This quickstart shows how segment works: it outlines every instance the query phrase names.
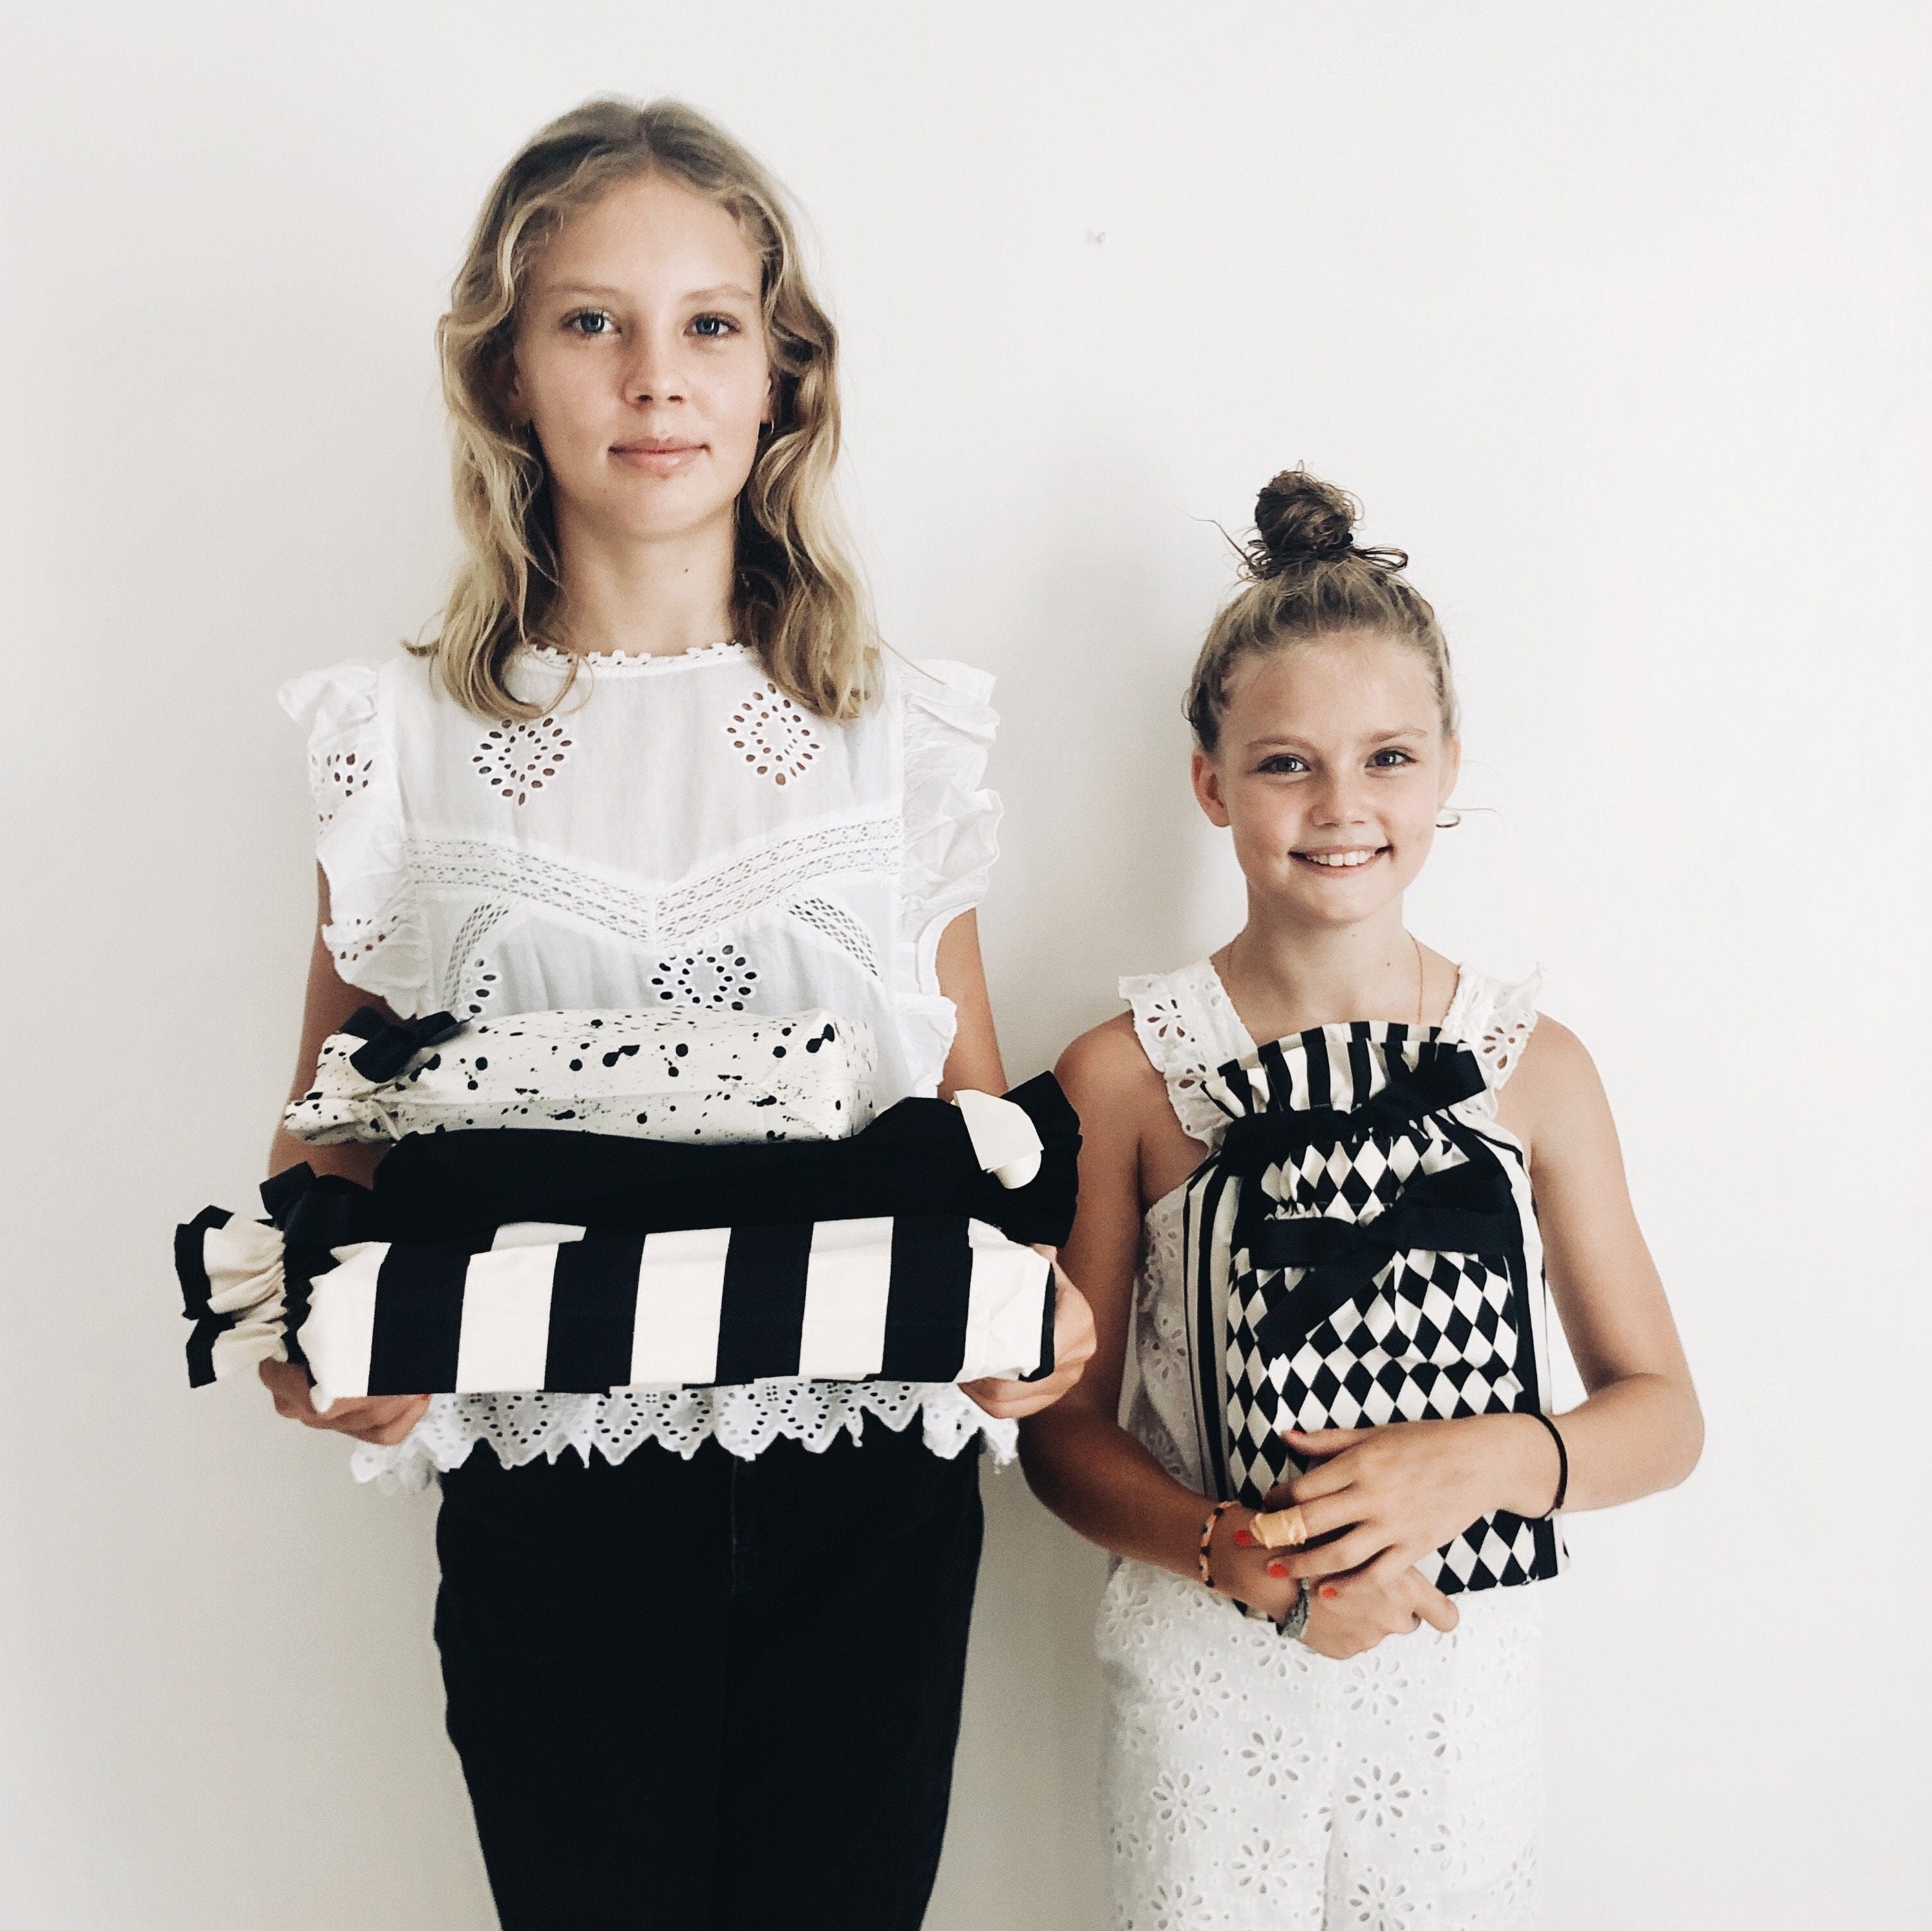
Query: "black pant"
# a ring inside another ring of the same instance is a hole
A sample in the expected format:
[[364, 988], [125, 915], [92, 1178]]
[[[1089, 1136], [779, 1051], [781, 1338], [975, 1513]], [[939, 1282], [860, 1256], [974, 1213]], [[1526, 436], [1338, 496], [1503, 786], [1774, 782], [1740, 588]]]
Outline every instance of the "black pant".
[[436, 1540], [443, 1573], [436, 1609], [451, 1737], [461, 1759], [503, 1931], [914, 1931], [924, 1916], [943, 1842], [982, 1529], [976, 1453], [946, 1462], [924, 1447], [916, 1418], [902, 1435], [873, 1420], [859, 1444], [844, 1435], [821, 1454], [782, 1439], [748, 1462], [706, 1441], [690, 1461], [646, 1444], [619, 1465], [574, 1455], [506, 1470], [484, 1448], [444, 1478]]

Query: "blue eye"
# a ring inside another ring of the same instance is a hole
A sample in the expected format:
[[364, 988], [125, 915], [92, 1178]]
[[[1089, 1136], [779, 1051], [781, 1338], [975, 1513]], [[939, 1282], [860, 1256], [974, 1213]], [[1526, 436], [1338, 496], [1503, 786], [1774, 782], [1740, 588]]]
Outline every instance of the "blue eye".
[[[1372, 766], [1384, 769], [1395, 769], [1404, 765], [1412, 764], [1415, 761], [1410, 754], [1396, 747], [1385, 747], [1372, 755], [1371, 761]], [[1392, 764], [1384, 760], [1395, 760]]]
[[615, 326], [614, 319], [606, 310], [585, 310], [575, 313], [566, 318], [565, 328], [584, 337], [595, 338], [613, 332]]
[[729, 317], [716, 314], [704, 314], [694, 318], [692, 325], [694, 331], [706, 339], [722, 339], [724, 335], [737, 332], [737, 325]]
[[1268, 775], [1294, 775], [1295, 770], [1306, 770], [1307, 767], [1304, 761], [1295, 754], [1281, 753], [1272, 754], [1262, 760], [1257, 768], [1259, 772]]

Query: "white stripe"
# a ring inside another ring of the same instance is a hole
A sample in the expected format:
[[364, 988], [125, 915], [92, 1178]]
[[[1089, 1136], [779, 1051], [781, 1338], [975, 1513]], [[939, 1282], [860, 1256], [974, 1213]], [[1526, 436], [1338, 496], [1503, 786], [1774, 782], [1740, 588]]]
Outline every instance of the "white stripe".
[[629, 1386], [659, 1388], [709, 1382], [715, 1375], [725, 1264], [731, 1230], [721, 1228], [650, 1234], [646, 1239], [640, 1270]]
[[544, 1383], [550, 1311], [556, 1249], [554, 1244], [544, 1246], [515, 1246], [472, 1256], [466, 1275], [454, 1385], [455, 1393], [482, 1393], [542, 1390]]
[[578, 1241], [584, 1238], [586, 1231], [584, 1226], [530, 1221], [501, 1224], [496, 1228], [491, 1243], [491, 1252], [516, 1247], [538, 1246]]
[[316, 1384], [311, 1399], [318, 1410], [326, 1409], [339, 1398], [364, 1396], [368, 1391], [378, 1274], [389, 1246], [385, 1243], [364, 1243], [339, 1251], [344, 1257], [335, 1268], [314, 1277], [311, 1284], [310, 1313], [296, 1335]]
[[974, 1220], [968, 1223], [972, 1266], [964, 1363], [958, 1379], [962, 1381], [1030, 1372], [1039, 1366], [1046, 1292], [1051, 1292], [1051, 1264], [1045, 1257], [1011, 1240], [987, 1224]]
[[803, 1378], [857, 1381], [878, 1372], [882, 1365], [891, 1271], [893, 1219], [888, 1216], [818, 1222], [814, 1226], [808, 1261], [798, 1372]]

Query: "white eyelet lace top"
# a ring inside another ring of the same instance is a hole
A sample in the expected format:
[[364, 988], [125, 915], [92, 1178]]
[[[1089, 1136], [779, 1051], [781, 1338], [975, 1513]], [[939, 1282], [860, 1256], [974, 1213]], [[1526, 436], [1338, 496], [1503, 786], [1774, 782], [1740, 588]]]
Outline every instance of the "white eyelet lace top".
[[[958, 664], [886, 659], [883, 700], [854, 723], [833, 724], [800, 709], [774, 687], [752, 649], [724, 643], [671, 658], [586, 657], [577, 663], [548, 650], [525, 651], [512, 665], [512, 688], [554, 708], [530, 723], [485, 724], [436, 691], [422, 658], [322, 670], [286, 686], [280, 701], [309, 731], [309, 767], [332, 919], [324, 934], [340, 976], [408, 1017], [447, 1009], [464, 1018], [558, 1008], [792, 1011], [820, 1005], [867, 1024], [878, 1042], [877, 1106], [934, 1092], [954, 1032], [954, 1008], [938, 988], [934, 953], [945, 924], [980, 901], [996, 852], [999, 802], [980, 782], [997, 724], [988, 676]], [[928, 1447], [950, 1456], [982, 1433], [1000, 1461], [1011, 1457], [1016, 1433], [951, 1387], [782, 1381], [733, 1389], [593, 1396], [440, 1396], [404, 1444], [356, 1450], [356, 1477], [417, 1488], [487, 1441], [507, 1466], [574, 1447], [617, 1461], [647, 1441], [690, 1456], [708, 1435], [743, 1457], [786, 1435], [820, 1449], [871, 1415], [898, 1429], [919, 1415]]]
[[[1192, 1488], [1205, 1489], [1204, 1473], [1195, 1465], [1192, 1369], [1187, 1351], [1181, 1242], [1184, 1185], [1153, 1204], [1145, 1213], [1136, 1292], [1132, 1349], [1123, 1390], [1122, 1425], [1146, 1447], [1168, 1474]], [[1210, 959], [1175, 972], [1121, 979], [1119, 991], [1130, 1007], [1137, 1039], [1166, 1086], [1170, 1102], [1184, 1132], [1211, 1150], [1219, 1144], [1228, 1119], [1202, 1090], [1205, 1078], [1230, 1061], [1250, 1058], [1256, 1051]], [[1440, 1030], [1468, 1045], [1484, 1069], [1487, 1090], [1468, 1105], [1493, 1114], [1496, 1093], [1513, 1072], [1536, 1022], [1540, 972], [1520, 982], [1506, 982], [1464, 966]]]

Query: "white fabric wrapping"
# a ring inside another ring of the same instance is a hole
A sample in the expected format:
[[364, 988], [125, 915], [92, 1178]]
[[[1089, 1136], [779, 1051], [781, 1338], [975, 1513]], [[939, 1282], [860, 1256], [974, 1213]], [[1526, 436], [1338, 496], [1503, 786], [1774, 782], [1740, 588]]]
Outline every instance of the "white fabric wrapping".
[[956, 1094], [956, 1102], [963, 1115], [980, 1168], [992, 1174], [1009, 1190], [1026, 1186], [1039, 1175], [1044, 1149], [1037, 1128], [1023, 1108], [1012, 1101], [973, 1089], [962, 1089]]
[[845, 1138], [870, 1120], [875, 1051], [868, 1029], [820, 1009], [780, 1015], [704, 1012], [543, 1011], [467, 1024], [451, 1039], [418, 1052], [406, 1069], [388, 1081], [369, 1080], [351, 1062], [365, 1042], [346, 1032], [325, 1041], [310, 1089], [284, 1113], [290, 1132], [313, 1144], [393, 1141], [410, 1133], [506, 1127], [565, 1129], [712, 1144], [793, 1138]]
[[218, 1379], [246, 1372], [264, 1360], [287, 1360], [283, 1325], [284, 1311], [284, 1242], [279, 1229], [263, 1222], [236, 1218], [205, 1231], [202, 1243], [203, 1264], [208, 1277], [210, 1312], [238, 1316], [235, 1324], [215, 1338], [211, 1359]]

